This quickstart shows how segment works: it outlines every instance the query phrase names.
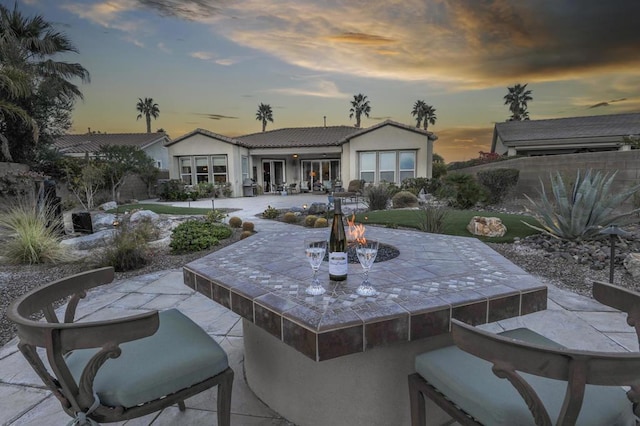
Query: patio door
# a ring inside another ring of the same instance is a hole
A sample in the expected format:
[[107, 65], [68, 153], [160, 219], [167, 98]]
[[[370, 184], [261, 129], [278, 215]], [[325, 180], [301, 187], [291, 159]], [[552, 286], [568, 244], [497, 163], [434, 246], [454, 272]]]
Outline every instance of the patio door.
[[281, 190], [286, 180], [285, 173], [285, 160], [262, 160], [263, 176], [263, 188], [265, 193], [271, 192], [272, 193]]

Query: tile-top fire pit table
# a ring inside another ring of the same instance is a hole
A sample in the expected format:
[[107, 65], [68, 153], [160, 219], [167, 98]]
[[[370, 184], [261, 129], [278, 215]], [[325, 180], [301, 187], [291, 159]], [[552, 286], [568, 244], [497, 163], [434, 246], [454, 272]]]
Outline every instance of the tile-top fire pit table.
[[450, 343], [450, 318], [455, 318], [476, 325], [547, 309], [547, 287], [477, 239], [373, 227], [367, 227], [365, 236], [395, 247], [401, 252], [395, 259], [373, 264], [369, 279], [380, 294], [372, 297], [357, 296], [355, 290], [362, 280], [360, 264], [349, 264], [348, 280], [341, 282], [329, 282], [327, 262], [320, 267], [319, 277], [327, 292], [319, 296], [308, 296], [304, 290], [311, 282], [312, 271], [303, 250], [304, 237], [328, 238], [328, 229], [318, 230], [293, 226], [282, 231], [259, 233], [186, 265], [184, 269], [185, 284], [243, 317], [246, 380], [257, 396], [285, 418], [299, 425], [406, 425], [410, 423], [407, 375], [414, 372], [414, 356], [433, 347]]

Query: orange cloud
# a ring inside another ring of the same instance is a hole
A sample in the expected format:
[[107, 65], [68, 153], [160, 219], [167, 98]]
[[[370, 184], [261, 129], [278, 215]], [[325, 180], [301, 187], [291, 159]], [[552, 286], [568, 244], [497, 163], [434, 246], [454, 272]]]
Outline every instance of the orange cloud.
[[384, 37], [376, 35], [353, 32], [347, 32], [339, 35], [329, 36], [328, 40], [346, 43], [351, 43], [367, 45], [374, 45], [389, 44], [397, 42], [389, 38]]

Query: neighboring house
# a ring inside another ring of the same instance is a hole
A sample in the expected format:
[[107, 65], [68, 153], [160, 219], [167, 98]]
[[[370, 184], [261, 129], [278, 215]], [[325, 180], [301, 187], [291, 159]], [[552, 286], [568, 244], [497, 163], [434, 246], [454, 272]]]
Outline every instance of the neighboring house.
[[528, 156], [623, 150], [629, 150], [630, 146], [622, 144], [623, 136], [640, 135], [640, 113], [577, 117], [541, 120], [512, 121], [496, 123], [493, 136], [491, 152], [507, 156], [523, 155]]
[[294, 184], [297, 190], [330, 190], [341, 185], [346, 186], [351, 179], [363, 179], [368, 183], [392, 182], [399, 184], [407, 177], [431, 177], [433, 143], [438, 137], [432, 133], [410, 126], [388, 120], [363, 130], [348, 126], [288, 128], [252, 134], [232, 138], [202, 129], [197, 129], [167, 143], [170, 161], [169, 171], [171, 179], [180, 179], [188, 184], [203, 182], [230, 183], [234, 196], [243, 196], [243, 184], [252, 181], [262, 186], [265, 192], [276, 192]]
[[94, 156], [102, 145], [133, 146], [138, 147], [154, 160], [155, 165], [162, 170], [168, 169], [169, 161], [168, 151], [165, 145], [171, 140], [166, 133], [160, 132], [154, 133], [126, 133], [118, 134], [92, 133], [73, 135], [66, 135], [59, 138], [55, 141], [53, 146], [63, 155], [75, 157]]

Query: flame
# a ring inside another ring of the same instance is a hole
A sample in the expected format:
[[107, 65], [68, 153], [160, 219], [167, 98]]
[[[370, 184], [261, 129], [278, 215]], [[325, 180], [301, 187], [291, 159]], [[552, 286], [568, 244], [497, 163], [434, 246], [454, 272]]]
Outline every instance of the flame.
[[365, 231], [365, 226], [362, 224], [355, 224], [355, 216], [356, 215], [352, 214], [351, 218], [346, 218], [349, 229], [348, 230], [348, 240], [355, 241], [361, 244], [366, 243], [366, 238], [364, 237]]

